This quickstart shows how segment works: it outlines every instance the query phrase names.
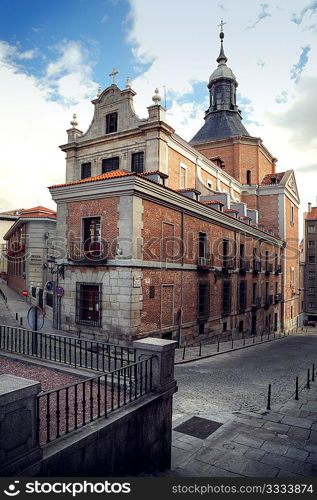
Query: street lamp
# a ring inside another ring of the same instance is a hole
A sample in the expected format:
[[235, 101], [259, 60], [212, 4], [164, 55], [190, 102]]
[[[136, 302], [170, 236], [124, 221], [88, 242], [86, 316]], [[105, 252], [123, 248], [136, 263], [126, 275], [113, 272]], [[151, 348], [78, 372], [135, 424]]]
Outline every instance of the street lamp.
[[59, 285], [59, 276], [64, 280], [64, 275], [65, 265], [69, 263], [67, 259], [57, 259], [53, 256], [48, 256], [47, 261], [49, 270], [52, 276], [56, 275], [56, 279], [52, 281], [54, 285], [53, 288], [53, 328], [61, 329], [61, 296], [57, 296], [55, 292], [56, 289]]

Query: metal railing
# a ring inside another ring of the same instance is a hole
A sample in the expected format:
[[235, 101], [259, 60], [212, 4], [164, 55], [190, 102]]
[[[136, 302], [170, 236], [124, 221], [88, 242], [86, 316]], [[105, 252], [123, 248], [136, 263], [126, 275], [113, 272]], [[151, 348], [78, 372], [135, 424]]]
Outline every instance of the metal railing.
[[250, 270], [250, 264], [249, 260], [248, 260], [244, 258], [240, 258], [239, 261], [239, 269], [241, 272], [245, 272]]
[[268, 274], [273, 272], [273, 264], [269, 263], [266, 263], [265, 266], [265, 273]]
[[86, 339], [45, 333], [14, 327], [4, 325], [0, 325], [0, 348], [7, 351], [22, 354], [55, 362], [103, 372], [114, 370], [125, 366], [135, 362], [136, 352], [134, 348], [108, 343], [99, 342]]
[[235, 268], [235, 258], [233, 257], [224, 256], [223, 259], [223, 263], [222, 268], [226, 270], [233, 269]]
[[257, 260], [253, 260], [253, 272], [256, 273], [261, 271], [261, 261]]
[[68, 255], [69, 259], [78, 263], [88, 264], [87, 263], [95, 264], [96, 262], [103, 263], [107, 260], [108, 254], [108, 243], [103, 240], [99, 242], [85, 241], [87, 242], [70, 241], [68, 247]]
[[40, 393], [37, 397], [37, 443], [44, 444], [53, 441], [102, 417], [107, 418], [110, 413], [152, 391], [153, 374], [152, 365], [153, 356], [114, 371], [94, 377], [56, 389]]

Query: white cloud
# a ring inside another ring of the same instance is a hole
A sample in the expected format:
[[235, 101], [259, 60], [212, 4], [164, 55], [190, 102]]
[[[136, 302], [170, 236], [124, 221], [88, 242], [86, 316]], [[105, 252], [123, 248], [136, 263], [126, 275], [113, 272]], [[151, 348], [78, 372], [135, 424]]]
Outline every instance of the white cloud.
[[[94, 89], [97, 85], [90, 78], [92, 68], [86, 67], [84, 74], [80, 74], [85, 63], [76, 50], [76, 44], [70, 44], [75, 50], [69, 51], [65, 48], [47, 72], [48, 76], [42, 79], [27, 75], [15, 60], [19, 60], [16, 47], [0, 41], [0, 100], [1, 114], [0, 127], [1, 149], [1, 162], [0, 166], [1, 180], [0, 211], [6, 210], [22, 206], [26, 208], [40, 204], [54, 208], [47, 186], [65, 181], [65, 162], [64, 155], [57, 146], [67, 141], [66, 129], [70, 127], [70, 122], [73, 112], [77, 113], [81, 124], [91, 121], [92, 107], [88, 97], [95, 95]], [[50, 100], [53, 90], [58, 100]], [[72, 96], [76, 97], [71, 107]]]

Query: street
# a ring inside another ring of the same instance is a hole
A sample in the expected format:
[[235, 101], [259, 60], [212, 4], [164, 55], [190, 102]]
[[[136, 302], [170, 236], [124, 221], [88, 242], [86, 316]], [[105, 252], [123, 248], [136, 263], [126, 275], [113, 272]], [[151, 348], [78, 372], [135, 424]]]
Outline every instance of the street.
[[299, 376], [300, 385], [306, 381], [308, 367], [312, 368], [313, 362], [317, 367], [317, 334], [301, 334], [296, 336], [291, 336], [280, 340], [202, 360], [175, 366], [175, 376], [179, 388], [178, 392], [174, 397], [174, 414], [191, 414], [200, 415], [230, 413], [237, 411], [257, 411], [265, 408], [267, 403], [268, 384], [272, 383], [272, 406], [274, 411], [274, 404], [281, 404], [293, 395], [295, 388], [295, 377]]

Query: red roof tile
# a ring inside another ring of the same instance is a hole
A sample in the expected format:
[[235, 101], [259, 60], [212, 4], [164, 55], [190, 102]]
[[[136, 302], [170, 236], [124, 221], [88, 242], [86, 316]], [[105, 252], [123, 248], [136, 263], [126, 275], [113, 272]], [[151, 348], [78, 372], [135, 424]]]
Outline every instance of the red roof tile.
[[120, 170], [116, 170], [114, 171], [102, 174], [101, 175], [80, 180], [61, 184], [57, 185], [50, 186], [50, 188], [54, 188], [67, 186], [86, 183], [94, 182], [104, 180], [111, 178], [124, 177], [124, 176], [135, 175], [135, 173], [133, 172], [125, 172]]
[[310, 212], [306, 213], [306, 214], [305, 218], [308, 219], [317, 219], [317, 207], [312, 207]]
[[222, 206], [224, 206], [224, 203], [221, 202], [216, 200], [211, 200], [209, 201], [203, 201], [202, 203], [207, 205], [210, 204], [218, 204]]
[[[285, 173], [286, 172], [280, 172], [282, 173], [269, 174], [265, 175], [263, 179], [262, 180], [261, 185], [270, 185], [279, 184]], [[272, 181], [273, 178], [274, 180], [275, 178], [276, 182]]]

